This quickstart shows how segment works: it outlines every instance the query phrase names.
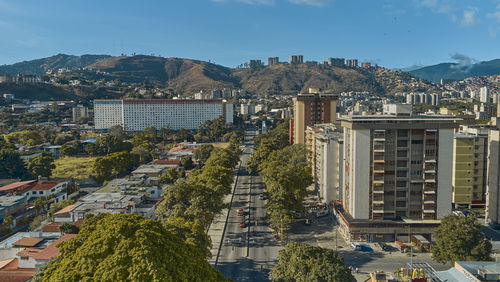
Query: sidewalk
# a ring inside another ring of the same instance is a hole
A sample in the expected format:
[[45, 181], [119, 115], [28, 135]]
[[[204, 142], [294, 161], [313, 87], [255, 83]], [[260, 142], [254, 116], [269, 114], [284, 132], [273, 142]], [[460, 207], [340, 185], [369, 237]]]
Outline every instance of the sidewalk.
[[[210, 237], [212, 241], [212, 246], [211, 250], [212, 256], [208, 261], [212, 266], [215, 266], [217, 259], [217, 255], [221, 246], [222, 241], [227, 219], [230, 210], [230, 206], [229, 208], [223, 209], [221, 213], [215, 217], [208, 229], [207, 233]], [[241, 167], [241, 162], [237, 165], [238, 169], [235, 170], [235, 178], [233, 184], [231, 193], [225, 196], [224, 203], [229, 204], [231, 203], [232, 199], [238, 179], [238, 173]]]

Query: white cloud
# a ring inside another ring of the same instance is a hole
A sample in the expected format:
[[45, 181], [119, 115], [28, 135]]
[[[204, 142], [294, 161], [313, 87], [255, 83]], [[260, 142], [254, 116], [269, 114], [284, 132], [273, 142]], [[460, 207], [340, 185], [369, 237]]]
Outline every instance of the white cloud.
[[475, 25], [478, 21], [477, 16], [476, 18], [477, 9], [473, 8], [466, 10], [463, 11], [463, 17], [461, 23], [462, 25], [467, 26], [471, 26]]
[[290, 2], [297, 4], [305, 4], [315, 6], [323, 6], [327, 5], [330, 1], [331, 0], [290, 0]]

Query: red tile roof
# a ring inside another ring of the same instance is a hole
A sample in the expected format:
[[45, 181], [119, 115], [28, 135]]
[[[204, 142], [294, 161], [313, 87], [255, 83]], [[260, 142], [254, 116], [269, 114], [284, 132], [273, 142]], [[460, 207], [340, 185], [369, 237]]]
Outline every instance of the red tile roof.
[[57, 240], [56, 241], [52, 243], [43, 250], [35, 255], [31, 256], [36, 260], [48, 260], [59, 255], [59, 251], [56, 245], [61, 242], [66, 241], [78, 235], [76, 234], [65, 234]]
[[31, 248], [26, 248], [26, 249], [19, 251], [16, 255], [20, 257], [33, 257], [37, 254], [43, 251], [43, 249]]
[[0, 261], [0, 282], [24, 282], [30, 279], [34, 276], [35, 270], [34, 268], [26, 269], [22, 269], [18, 267], [18, 258]]
[[[51, 223], [46, 225], [40, 229], [44, 232], [60, 232], [59, 229], [59, 225], [60, 227], [61, 223]], [[70, 224], [72, 224], [78, 227], [82, 226], [83, 220], [79, 220], [77, 221]]]
[[15, 246], [26, 247], [33, 247], [37, 245], [44, 240], [41, 238], [34, 238], [28, 237], [24, 237], [19, 240], [11, 244]]
[[29, 184], [30, 184], [36, 181], [37, 180], [29, 180], [31, 181], [17, 182], [0, 187], [0, 191], [7, 191], [17, 189]]
[[44, 190], [42, 191], [44, 191], [52, 189], [52, 188], [61, 183], [63, 183], [63, 181], [38, 181], [32, 188], [31, 190], [38, 191]]
[[169, 164], [180, 165], [180, 163], [181, 163], [179, 159], [175, 159], [171, 160], [154, 160], [153, 164], [160, 164], [158, 165]]
[[73, 204], [73, 205], [66, 206], [66, 207], [60, 210], [53, 214], [56, 215], [66, 213], [72, 211], [76, 205], [77, 204]]

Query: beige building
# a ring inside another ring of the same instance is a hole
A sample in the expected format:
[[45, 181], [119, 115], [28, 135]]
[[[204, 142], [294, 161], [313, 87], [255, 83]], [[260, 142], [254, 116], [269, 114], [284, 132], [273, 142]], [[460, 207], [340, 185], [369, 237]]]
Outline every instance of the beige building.
[[316, 124], [335, 123], [336, 119], [336, 108], [338, 97], [336, 94], [332, 94], [320, 93], [318, 89], [309, 88], [309, 93], [300, 94], [295, 98], [293, 99], [294, 103], [293, 137], [293, 143], [298, 144], [305, 144], [306, 131], [307, 127]]
[[344, 172], [341, 204], [336, 209], [342, 232], [348, 240], [371, 241], [393, 241], [400, 235], [408, 237], [412, 234], [424, 235], [429, 241], [434, 227], [439, 226], [439, 220], [452, 212], [452, 170], [453, 150], [452, 146], [454, 133], [460, 119], [448, 116], [432, 115], [411, 115], [411, 105], [384, 105], [384, 115], [356, 115], [342, 116], [341, 126], [344, 130], [343, 144]]
[[325, 203], [330, 203], [341, 198], [341, 190], [340, 188], [343, 182], [343, 169], [342, 165], [343, 161], [343, 137], [342, 133], [326, 130], [315, 134], [315, 154], [313, 167], [314, 171], [314, 183], [317, 190], [319, 192], [320, 200]]
[[484, 126], [471, 126], [467, 127], [462, 127], [460, 131], [454, 136], [453, 145], [453, 169], [452, 178], [453, 194], [452, 201], [456, 209], [478, 207], [484, 206], [485, 202], [486, 183], [487, 173], [488, 139], [488, 128]]
[[500, 224], [500, 155], [500, 130], [491, 130], [489, 134], [488, 141], [489, 152], [488, 153], [488, 172], [487, 181], [486, 204], [486, 223], [491, 223], [495, 225]]

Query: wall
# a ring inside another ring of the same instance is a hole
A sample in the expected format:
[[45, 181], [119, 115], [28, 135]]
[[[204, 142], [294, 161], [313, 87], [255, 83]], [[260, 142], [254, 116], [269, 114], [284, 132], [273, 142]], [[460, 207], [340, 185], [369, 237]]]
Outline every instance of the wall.
[[452, 197], [452, 172], [453, 150], [453, 143], [454, 129], [439, 129], [438, 158], [438, 171], [437, 178], [438, 176], [437, 199], [437, 219], [440, 219], [451, 213]]

